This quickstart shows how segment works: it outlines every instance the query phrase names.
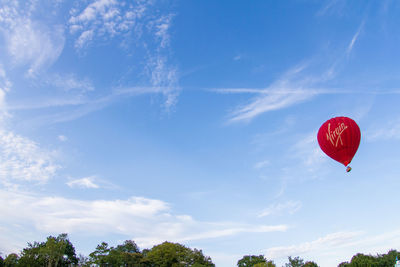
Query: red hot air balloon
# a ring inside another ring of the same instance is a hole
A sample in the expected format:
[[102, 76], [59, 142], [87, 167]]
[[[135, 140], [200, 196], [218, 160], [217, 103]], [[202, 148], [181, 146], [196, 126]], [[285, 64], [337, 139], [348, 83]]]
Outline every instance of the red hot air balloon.
[[320, 128], [318, 132], [318, 142], [320, 147], [328, 156], [337, 161], [341, 163], [345, 166], [347, 166], [347, 173], [352, 169], [348, 165], [353, 158], [358, 148], [360, 143], [361, 135], [360, 129], [354, 120], [347, 117], [335, 117], [325, 122]]

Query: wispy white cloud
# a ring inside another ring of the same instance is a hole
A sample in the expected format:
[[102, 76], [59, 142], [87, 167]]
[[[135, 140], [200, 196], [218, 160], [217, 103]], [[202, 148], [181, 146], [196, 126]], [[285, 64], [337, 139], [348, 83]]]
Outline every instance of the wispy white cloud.
[[242, 59], [242, 56], [243, 55], [240, 54], [236, 55], [233, 59], [234, 61], [238, 61]]
[[9, 92], [11, 88], [12, 84], [10, 80], [7, 78], [6, 71], [5, 71], [3, 66], [0, 63], [0, 89], [4, 92]]
[[344, 9], [346, 5], [346, 1], [344, 0], [327, 0], [323, 5], [321, 9], [320, 8], [316, 14], [318, 16], [323, 16], [329, 14], [336, 13], [340, 15], [342, 15], [343, 9]]
[[0, 180], [3, 184], [12, 183], [19, 181], [33, 181], [43, 183], [47, 181], [55, 175], [60, 166], [55, 163], [54, 160], [56, 153], [52, 151], [48, 151], [42, 148], [36, 143], [29, 139], [5, 130], [0, 130]]
[[59, 141], [64, 142], [65, 142], [69, 139], [64, 135], [59, 135], [58, 137]]
[[293, 162], [290, 166], [286, 166], [281, 169], [281, 188], [276, 194], [276, 198], [282, 196], [285, 192], [289, 185], [298, 184], [298, 183], [313, 179], [318, 179], [326, 175], [327, 170], [323, 168], [325, 163], [328, 158], [319, 147], [317, 140], [317, 131], [304, 135], [295, 140], [285, 156], [287, 160], [292, 160]]
[[386, 140], [395, 139], [400, 140], [400, 120], [398, 119], [394, 119], [389, 122], [383, 124], [375, 125], [371, 125], [365, 132], [364, 137], [367, 141], [372, 142], [380, 140]]
[[261, 169], [265, 167], [270, 165], [270, 161], [268, 160], [262, 160], [264, 161], [257, 162], [254, 166], [255, 169]]
[[93, 38], [94, 34], [93, 30], [87, 30], [83, 32], [82, 32], [78, 39], [77, 39], [75, 43], [75, 47], [80, 49], [86, 46]]
[[[264, 233], [280, 231], [285, 231], [289, 228], [285, 225], [257, 225], [226, 222], [203, 222], [194, 220], [190, 215], [174, 215], [169, 204], [160, 200], [141, 197], [132, 197], [124, 200], [120, 199], [110, 200], [81, 200], [58, 197], [41, 196], [34, 194], [18, 191], [8, 191], [0, 189], [0, 201], [9, 205], [0, 205], [0, 211], [4, 219], [3, 223], [10, 225], [27, 225], [45, 233], [52, 232], [85, 233], [86, 235], [111, 234], [123, 234], [133, 238], [141, 247], [149, 247], [166, 240], [177, 242], [218, 238], [235, 235], [242, 233]], [[15, 210], [20, 211], [15, 214]]]
[[157, 55], [150, 59], [146, 67], [151, 78], [151, 83], [153, 87], [160, 89], [162, 93], [165, 97], [165, 107], [167, 110], [176, 104], [178, 95], [179, 95], [180, 89], [178, 85], [178, 76], [177, 69], [168, 65], [167, 58], [159, 55]]
[[114, 0], [98, 0], [89, 4], [79, 15], [70, 17], [70, 22], [73, 23], [87, 23], [92, 21], [99, 17], [104, 20], [110, 19], [114, 16], [111, 16], [107, 14], [112, 14], [119, 13], [115, 11], [115, 6], [118, 2]]
[[293, 149], [293, 153], [290, 154], [295, 157], [300, 159], [303, 164], [311, 171], [315, 170], [321, 163], [325, 161], [326, 157], [322, 151], [319, 147], [317, 140], [317, 131], [314, 131], [304, 136], [298, 141], [294, 144]]
[[334, 4], [339, 0], [331, 0], [327, 2], [317, 13], [318, 16], [321, 16], [325, 14], [328, 10], [334, 6]]
[[266, 258], [279, 258], [296, 255], [300, 255], [314, 251], [323, 250], [327, 250], [336, 248], [341, 246], [345, 246], [359, 238], [362, 232], [336, 232], [317, 239], [313, 241], [301, 243], [302, 244], [288, 246], [274, 247], [266, 249]]
[[74, 188], [91, 188], [96, 189], [100, 187], [95, 181], [96, 180], [96, 176], [88, 176], [90, 177], [85, 177], [83, 178], [72, 180], [66, 183], [69, 187]]
[[12, 85], [11, 81], [8, 79], [5, 71], [2, 65], [0, 63], [0, 122], [3, 122], [4, 119], [9, 116], [6, 106], [6, 96], [7, 92], [9, 92]]
[[[11, 102], [6, 103], [6, 110], [10, 111], [19, 110], [26, 110], [41, 109], [59, 107], [72, 106], [79, 106], [91, 103], [92, 102], [96, 102], [96, 100], [91, 100], [84, 98], [80, 95], [73, 96], [65, 96], [64, 98], [58, 97], [41, 97], [33, 98]], [[52, 117], [56, 114], [51, 114]]]
[[211, 256], [213, 263], [214, 263], [218, 266], [236, 266], [237, 264], [238, 259], [242, 258], [244, 254], [236, 253], [219, 252], [221, 251], [215, 252], [211, 251], [206, 254]]
[[171, 240], [182, 243], [192, 241], [227, 237], [236, 235], [242, 233], [248, 233], [246, 234], [257, 233], [282, 232], [287, 231], [288, 227], [287, 225], [254, 225], [246, 224], [224, 223], [210, 223], [193, 221], [193, 223], [183, 221], [169, 226], [169, 231], [165, 234], [165, 225], [157, 225], [157, 227], [153, 228], [155, 232], [145, 237], [139, 237], [135, 239], [140, 243], [147, 247], [160, 243], [166, 240]]
[[349, 243], [347, 246], [350, 247], [350, 246], [354, 248], [354, 251], [362, 251], [366, 253], [384, 253], [391, 249], [396, 248], [400, 241], [400, 229], [393, 229], [395, 230], [390, 230], [383, 232], [379, 234], [372, 234], [366, 235], [359, 239]]
[[[249, 88], [221, 88], [219, 89], [211, 89], [210, 91], [223, 94], [258, 94], [262, 95], [277, 94], [289, 94], [287, 93], [299, 94], [303, 92], [300, 88], [300, 90], [283, 90], [286, 88], [278, 88], [282, 90], [271, 89]], [[332, 93], [332, 90], [325, 90], [321, 89], [309, 88], [308, 91], [311, 92], [318, 94], [328, 94]], [[337, 92], [336, 89], [335, 92]]]
[[275, 247], [265, 249], [265, 254], [267, 258], [277, 259], [281, 259], [297, 255], [301, 257], [307, 256], [308, 257], [314, 257], [321, 266], [337, 266], [337, 264], [343, 261], [350, 261], [352, 256], [357, 253], [361, 253], [375, 255], [379, 253], [386, 253], [391, 249], [395, 248], [400, 241], [400, 229], [394, 229], [380, 234], [368, 233], [364, 231], [344, 231], [332, 233], [312, 241], [309, 241], [294, 245]]
[[169, 13], [170, 14], [163, 15], [157, 19], [151, 20], [147, 25], [148, 30], [152, 36], [154, 36], [156, 44], [156, 48], [154, 54], [149, 54], [145, 68], [150, 78], [151, 84], [152, 86], [161, 88], [165, 99], [164, 106], [167, 111], [176, 104], [180, 92], [180, 88], [178, 85], [179, 76], [177, 68], [169, 63], [169, 58], [170, 56], [168, 50], [170, 42], [170, 30], [174, 16], [173, 14]]
[[263, 217], [273, 215], [280, 215], [285, 213], [292, 214], [298, 211], [302, 206], [301, 202], [297, 201], [289, 201], [284, 203], [272, 204], [268, 207], [259, 213], [258, 217]]
[[145, 94], [161, 93], [166, 90], [168, 90], [168, 88], [166, 87], [161, 87], [155, 86], [153, 87], [137, 86], [135, 87], [130, 87], [118, 88], [114, 90], [114, 94], [116, 95], [135, 96]]
[[16, 252], [21, 249], [21, 243], [19, 242], [23, 237], [17, 232], [15, 232], [11, 233], [9, 228], [7, 227], [0, 226], [0, 248], [1, 254], [0, 254], [3, 258], [4, 259], [6, 255], [13, 253], [17, 253]]
[[55, 26], [49, 27], [31, 22], [27, 22], [15, 28], [9, 37], [8, 50], [17, 63], [30, 64], [28, 74], [33, 75], [43, 67], [47, 67], [57, 60], [63, 49], [65, 40], [62, 26]]
[[125, 41], [134, 36], [135, 44], [140, 46], [145, 51], [144, 58], [143, 74], [149, 79], [145, 84], [159, 88], [164, 97], [164, 107], [168, 110], [176, 104], [180, 89], [178, 85], [178, 72], [176, 67], [170, 64], [170, 53], [169, 46], [171, 37], [170, 31], [174, 14], [166, 12], [159, 12], [156, 8], [155, 1], [141, 1], [129, 2], [110, 0], [97, 0], [87, 5], [82, 5], [73, 9], [69, 21], [70, 34], [78, 36], [75, 42], [75, 47], [79, 49], [87, 47], [92, 43], [98, 40], [113, 38], [117, 36], [121, 36], [121, 47], [130, 47], [125, 45]]
[[361, 31], [362, 31], [362, 30], [364, 26], [365, 22], [363, 21], [354, 35], [347, 48], [347, 54], [350, 54], [353, 49], [354, 45], [358, 39]]
[[75, 47], [80, 49], [88, 46], [94, 38], [112, 38], [120, 35], [133, 33], [140, 36], [144, 26], [144, 22], [141, 20], [144, 16], [148, 8], [152, 5], [152, 1], [143, 1], [127, 2], [112, 0], [96, 0], [87, 5], [82, 4], [71, 10], [69, 21], [68, 20], [70, 34], [79, 36], [75, 42]]
[[170, 38], [169, 30], [171, 26], [173, 16], [172, 14], [168, 14], [163, 16], [149, 24], [148, 27], [153, 27], [154, 29], [154, 35], [159, 43], [160, 44], [160, 48], [165, 48], [169, 46]]
[[63, 49], [65, 40], [64, 33], [64, 29], [61, 25], [45, 23], [35, 20], [31, 17], [33, 12], [36, 8], [36, 2], [28, 1], [24, 4], [14, 1], [8, 1], [8, 3], [0, 7], [0, 32], [3, 36], [6, 43], [7, 52], [14, 64], [28, 66], [28, 75], [34, 75], [42, 69], [48, 67], [58, 59]]
[[85, 93], [89, 91], [93, 91], [94, 87], [91, 80], [87, 78], [80, 79], [74, 74], [53, 74], [55, 75], [50, 75], [46, 82], [48, 84], [55, 87], [60, 88], [67, 92], [72, 91], [77, 91], [81, 93]]
[[240, 107], [235, 110], [232, 115], [229, 121], [232, 122], [244, 121], [248, 121], [266, 112], [282, 109], [307, 100], [311, 98], [317, 94], [310, 92], [306, 90], [302, 90], [298, 93], [294, 93], [290, 91], [282, 90], [277, 90], [276, 92], [262, 96], [256, 98], [248, 104]]
[[[147, 75], [148, 80], [140, 83], [153, 87], [158, 87], [159, 92], [164, 98], [163, 104], [167, 110], [176, 103], [180, 90], [178, 83], [178, 69], [169, 63], [169, 53], [170, 31], [174, 14], [162, 11], [156, 8], [155, 1], [134, 1], [96, 0], [89, 2], [75, 2], [69, 14], [67, 25], [70, 34], [75, 40], [75, 46], [79, 49], [87, 47], [93, 42], [108, 40], [117, 36], [121, 36], [121, 45], [127, 40], [132, 41], [144, 51], [144, 66], [140, 67], [145, 71], [139, 75]], [[0, 6], [0, 33], [4, 38], [6, 52], [10, 58], [12, 63], [19, 66], [28, 66], [27, 73], [36, 77], [44, 69], [52, 65], [59, 57], [64, 47], [65, 39], [64, 26], [53, 22], [60, 20], [48, 18], [39, 19], [40, 10], [36, 1], [13, 1], [3, 0]], [[53, 75], [41, 75], [40, 79], [45, 81], [45, 86], [53, 86], [69, 91], [79, 90], [78, 95], [72, 96], [53, 96], [44, 101], [37, 101], [9, 106], [10, 109], [24, 109], [48, 107], [75, 106], [98, 101], [83, 98], [81, 94], [94, 89], [94, 87], [89, 79], [80, 79], [73, 74], [60, 74]], [[0, 82], [0, 100], [4, 103], [5, 95], [4, 90], [10, 87], [11, 82], [4, 83]], [[50, 17], [59, 14], [55, 11], [59, 7], [60, 3], [48, 5], [53, 9]], [[85, 114], [79, 106], [79, 111], [74, 113]], [[41, 83], [38, 78], [35, 83]]]
[[37, 125], [57, 123], [74, 120], [96, 111], [100, 110], [115, 103], [123, 98], [141, 95], [158, 94], [160, 95], [170, 97], [169, 108], [176, 100], [177, 94], [175, 94], [168, 96], [168, 92], [175, 90], [174, 87], [169, 88], [165, 87], [128, 87], [124, 88], [118, 88], [114, 90], [108, 95], [97, 98], [88, 98], [81, 94], [62, 98], [40, 98], [33, 101], [30, 99], [26, 101], [7, 103], [7, 110], [24, 110], [69, 107], [67, 111], [63, 110], [58, 112], [54, 112], [31, 119], [30, 118], [30, 123]]
[[[229, 120], [229, 122], [249, 121], [254, 118], [266, 112], [282, 109], [306, 101], [323, 92], [311, 89], [317, 84], [331, 78], [333, 74], [332, 70], [330, 69], [318, 76], [303, 74], [307, 67], [307, 64], [302, 64], [290, 70], [279, 79], [271, 84], [270, 86], [261, 91], [250, 89], [239, 89], [240, 92], [253, 93], [258, 93], [258, 96], [256, 97], [247, 104], [240, 106], [233, 111]], [[230, 89], [223, 89], [223, 93], [231, 93], [236, 91]]]

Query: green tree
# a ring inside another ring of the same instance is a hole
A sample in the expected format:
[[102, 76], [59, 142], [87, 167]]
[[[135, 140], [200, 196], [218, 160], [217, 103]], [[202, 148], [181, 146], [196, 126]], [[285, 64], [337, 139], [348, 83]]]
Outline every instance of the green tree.
[[127, 267], [133, 266], [137, 267], [146, 266], [146, 265], [143, 261], [143, 256], [135, 242], [131, 240], [126, 240], [123, 244], [116, 247], [108, 247], [108, 243], [104, 242], [97, 246], [95, 251], [89, 254], [88, 264], [94, 264], [100, 266], [129, 266]]
[[304, 260], [298, 256], [293, 258], [290, 255], [288, 258], [289, 261], [290, 262], [285, 264], [286, 267], [318, 267], [318, 264], [312, 261], [310, 261], [304, 262]]
[[318, 267], [317, 263], [316, 263], [312, 261], [308, 261], [302, 266], [305, 267]]
[[31, 267], [42, 266], [54, 267], [65, 266], [69, 266], [72, 264], [77, 264], [78, 260], [75, 253], [75, 249], [72, 244], [68, 239], [67, 234], [60, 234], [58, 237], [49, 236], [45, 242], [37, 243], [39, 242], [28, 243], [28, 247], [23, 249], [21, 253], [21, 257], [19, 260], [19, 266], [27, 266]]
[[361, 254], [362, 253], [359, 253], [354, 256], [353, 256], [351, 261], [350, 266], [362, 266], [369, 267], [376, 266], [377, 264], [377, 260], [374, 256]]
[[256, 264], [260, 264], [267, 263], [267, 261], [263, 255], [256, 256], [254, 255], [245, 255], [247, 256], [243, 256], [243, 258], [238, 261], [237, 264], [238, 267], [252, 267]]
[[396, 262], [396, 258], [400, 259], [400, 252], [398, 252], [395, 250], [391, 250], [386, 254], [380, 255], [379, 258], [379, 265], [382, 266], [394, 266], [395, 262]]
[[126, 240], [122, 245], [118, 245], [116, 248], [111, 250], [109, 254], [115, 254], [115, 257], [118, 257], [119, 261], [120, 264], [124, 266], [143, 266], [145, 265], [143, 261], [143, 256], [140, 252], [139, 248], [135, 242], [131, 240]]
[[69, 240], [67, 234], [61, 234], [57, 237], [51, 237], [53, 236], [48, 237], [43, 249], [43, 253], [47, 259], [48, 265], [49, 267], [54, 266], [54, 267], [61, 266], [68, 266], [72, 264], [78, 264], [78, 258], [76, 257], [75, 248]]
[[152, 266], [163, 267], [177, 267], [181, 266], [184, 267], [188, 266], [207, 267], [213, 267], [215, 266], [212, 262], [210, 257], [204, 256], [201, 250], [193, 250], [177, 243], [165, 242], [161, 244], [156, 246], [147, 252], [144, 260]]
[[45, 245], [45, 243], [39, 243], [35, 241], [32, 245], [32, 243], [28, 243], [28, 247], [24, 248], [21, 253], [21, 257], [19, 260], [19, 266], [31, 266], [33, 267], [46, 266], [46, 260], [43, 254], [42, 255], [42, 250]]
[[7, 267], [14, 267], [18, 265], [19, 256], [16, 254], [14, 253], [9, 254], [5, 259], [4, 262], [4, 266]]
[[78, 259], [78, 266], [85, 267], [90, 266], [89, 258], [82, 254], [79, 254]]
[[289, 261], [290, 262], [285, 264], [286, 267], [302, 267], [304, 264], [304, 260], [297, 256], [298, 257], [292, 258], [290, 255], [288, 258]]
[[132, 240], [126, 240], [122, 245], [118, 245], [116, 248], [117, 251], [131, 253], [140, 253], [140, 250], [136, 243]]
[[400, 258], [400, 253], [395, 250], [391, 250], [386, 254], [384, 254], [375, 256], [369, 255], [365, 255], [361, 253], [359, 253], [353, 256], [350, 262], [343, 262], [338, 265], [338, 267], [372, 267], [393, 267], [395, 263], [396, 257]]
[[106, 242], [102, 242], [101, 244], [96, 247], [95, 251], [89, 254], [89, 260], [90, 264], [95, 264], [101, 267], [106, 266], [108, 263], [108, 257], [110, 250], [110, 248], [108, 248], [108, 244]]
[[254, 267], [276, 267], [276, 265], [272, 262], [274, 261], [268, 261], [266, 262], [258, 263], [253, 266]]

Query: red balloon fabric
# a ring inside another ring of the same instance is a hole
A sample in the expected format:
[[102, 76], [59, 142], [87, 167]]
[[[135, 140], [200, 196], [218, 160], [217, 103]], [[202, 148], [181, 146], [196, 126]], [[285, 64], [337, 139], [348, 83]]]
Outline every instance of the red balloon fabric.
[[325, 122], [320, 128], [318, 132], [318, 141], [319, 145], [323, 151], [330, 157], [335, 160], [347, 166], [352, 160], [360, 144], [361, 134], [359, 126], [357, 125], [355, 121], [347, 117], [335, 117]]

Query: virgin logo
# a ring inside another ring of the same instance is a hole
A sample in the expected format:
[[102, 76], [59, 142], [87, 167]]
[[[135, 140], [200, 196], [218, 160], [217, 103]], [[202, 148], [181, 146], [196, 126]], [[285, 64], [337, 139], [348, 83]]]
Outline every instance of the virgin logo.
[[329, 122], [328, 126], [328, 130], [326, 134], [327, 140], [331, 142], [333, 146], [337, 147], [340, 140], [340, 143], [343, 147], [343, 141], [341, 137], [342, 133], [349, 127], [343, 123], [339, 124], [332, 132], [331, 129], [331, 125]]

